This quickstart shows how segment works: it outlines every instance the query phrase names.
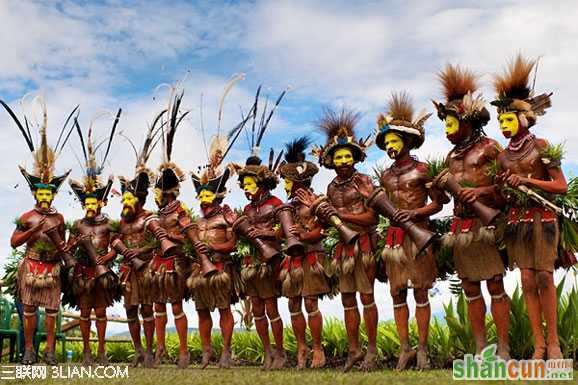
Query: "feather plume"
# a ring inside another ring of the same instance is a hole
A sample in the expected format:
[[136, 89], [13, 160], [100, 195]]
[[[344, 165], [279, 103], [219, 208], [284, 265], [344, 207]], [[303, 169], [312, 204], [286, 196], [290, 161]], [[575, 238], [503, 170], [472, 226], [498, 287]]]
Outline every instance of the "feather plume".
[[233, 76], [228, 82], [225, 86], [224, 90], [219, 103], [218, 118], [218, 133], [221, 133], [219, 132], [221, 125], [222, 115], [224, 104], [225, 99], [227, 95], [233, 87], [238, 81], [243, 80], [245, 79], [245, 75], [244, 73], [240, 73], [240, 74], [233, 75]]
[[412, 103], [411, 97], [409, 95], [406, 91], [404, 91], [397, 93], [392, 93], [391, 97], [388, 103], [388, 109], [389, 113], [395, 120], [399, 120], [408, 122], [412, 122], [414, 113], [414, 109]]
[[449, 101], [463, 98], [466, 94], [471, 93], [473, 94], [478, 88], [478, 77], [471, 71], [461, 67], [448, 64], [437, 76], [442, 85], [444, 97]]
[[508, 63], [508, 65], [503, 74], [498, 74], [494, 76], [493, 85], [499, 97], [525, 100], [532, 96], [530, 87], [529, 86], [529, 76], [537, 61], [526, 59], [520, 53], [516, 58]]
[[552, 93], [547, 94], [545, 93], [532, 98], [529, 102], [530, 102], [532, 111], [537, 115], [544, 115], [546, 109], [552, 107], [551, 98]]
[[355, 127], [360, 118], [360, 114], [355, 111], [342, 108], [339, 112], [325, 107], [323, 117], [317, 122], [317, 126], [323, 131], [324, 131], [329, 138], [342, 135], [349, 136], [355, 136]]
[[285, 145], [285, 156], [284, 158], [287, 163], [294, 163], [303, 162], [305, 159], [305, 152], [307, 148], [311, 142], [310, 138], [306, 136], [302, 136], [302, 137], [295, 139], [291, 142]]

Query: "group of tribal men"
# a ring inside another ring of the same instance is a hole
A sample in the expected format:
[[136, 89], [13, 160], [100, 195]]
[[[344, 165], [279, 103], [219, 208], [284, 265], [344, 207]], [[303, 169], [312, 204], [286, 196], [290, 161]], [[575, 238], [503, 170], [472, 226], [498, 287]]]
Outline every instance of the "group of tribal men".
[[[305, 136], [286, 144], [284, 158], [270, 154], [269, 165], [263, 164], [258, 150], [276, 105], [257, 119], [260, 88], [248, 116], [229, 133], [215, 135], [208, 149], [208, 163], [191, 174], [202, 215], [196, 220], [177, 197], [186, 174], [171, 160], [175, 131], [187, 112], [180, 110], [183, 91], [173, 87], [168, 107], [156, 116], [138, 152], [134, 178], [119, 177], [123, 204], [120, 221], [116, 224], [101, 213], [113, 184], [113, 177], [103, 184], [100, 179], [120, 115], [119, 110], [109, 137], [101, 143], [93, 142], [92, 124], [85, 138], [73, 113], [71, 129], [79, 132], [85, 164], [84, 179], [70, 183], [86, 214], [74, 222], [66, 239], [64, 218], [50, 205], [67, 174], [54, 176], [54, 162], [70, 133], [66, 130], [53, 150], [46, 142], [46, 107], [40, 129], [40, 145], [35, 145], [26, 119], [24, 125], [2, 101], [24, 136], [36, 163], [32, 174], [21, 168], [37, 203], [20, 217], [11, 239], [11, 247], [27, 246], [18, 273], [18, 295], [24, 306], [25, 347], [23, 364], [35, 363], [33, 339], [38, 306], [45, 308], [47, 339], [44, 362], [54, 365], [57, 361], [54, 353], [55, 321], [63, 291], [65, 300], [79, 308], [85, 366], [93, 363], [89, 344], [92, 309], [95, 313], [98, 336], [97, 364], [107, 364], [105, 347], [106, 311], [121, 289], [135, 352], [134, 364], [155, 368], [166, 354], [167, 303], [171, 306], [179, 342], [178, 368], [189, 366], [187, 343], [188, 324], [182, 302], [192, 296], [198, 313], [203, 369], [211, 360], [212, 310], [219, 309], [223, 347], [218, 367], [229, 368], [232, 364], [231, 341], [234, 323], [231, 307], [239, 298], [249, 298], [255, 327], [264, 347], [264, 369], [278, 369], [288, 365], [283, 345], [283, 323], [278, 311], [278, 297], [287, 296], [292, 325], [297, 343], [297, 368], [306, 368], [309, 354], [305, 335], [309, 325], [312, 339], [311, 368], [322, 368], [326, 363], [321, 339], [323, 322], [317, 301], [332, 290], [329, 277], [336, 280], [343, 307], [348, 343], [347, 372], [358, 363], [367, 371], [378, 365], [376, 344], [378, 317], [374, 296], [375, 277], [387, 275], [400, 342], [398, 369], [403, 370], [414, 364], [419, 369], [430, 368], [426, 347], [431, 313], [428, 292], [438, 275], [429, 219], [454, 197], [454, 214], [450, 229], [440, 242], [452, 248], [456, 272], [461, 280], [478, 353], [487, 345], [485, 325], [486, 305], [479, 286], [485, 280], [491, 297], [491, 313], [496, 324], [499, 358], [508, 359], [509, 298], [502, 282], [507, 267], [520, 269], [523, 290], [534, 339], [534, 359], [561, 358], [556, 325], [556, 293], [552, 276], [558, 255], [559, 233], [556, 214], [531, 200], [519, 203], [507, 192], [528, 186], [546, 196], [566, 193], [567, 185], [559, 162], [544, 139], [536, 138], [529, 130], [550, 105], [549, 94], [534, 95], [528, 81], [535, 62], [519, 56], [494, 80], [499, 128], [509, 142], [505, 150], [482, 130], [491, 118], [478, 89], [478, 79], [470, 70], [450, 64], [438, 74], [446, 100], [434, 103], [448, 139], [454, 146], [445, 159], [445, 169], [438, 173], [411, 154], [424, 143], [424, 124], [431, 113], [415, 115], [411, 99], [406, 92], [393, 93], [386, 110], [378, 116], [376, 136], [359, 141], [354, 131], [359, 115], [349, 110], [327, 110], [318, 123], [327, 136], [325, 145], [312, 148], [320, 166], [336, 171], [325, 195], [314, 193], [310, 185], [319, 168], [305, 157], [311, 140]], [[375, 187], [371, 177], [355, 170], [372, 141], [394, 161], [379, 177], [380, 187]], [[252, 152], [243, 165], [221, 165], [236, 137], [252, 123]], [[228, 178], [235, 173], [249, 203], [238, 213], [223, 203]], [[406, 300], [408, 288], [413, 288], [419, 339], [417, 349], [411, 347], [408, 334], [409, 309]], [[162, 144], [162, 162], [155, 173], [146, 165], [157, 142]], [[326, 256], [323, 241], [330, 227], [340, 236], [330, 256]], [[239, 264], [230, 259], [241, 238], [251, 245]], [[360, 316], [357, 293], [360, 299], [368, 342], [365, 352], [359, 342]], [[151, 188], [159, 211], [153, 214], [143, 208]], [[282, 178], [288, 199], [285, 203], [271, 193]], [[383, 235], [375, 230], [381, 214], [391, 222]], [[380, 236], [385, 244], [380, 262], [375, 253]], [[117, 256], [122, 261], [118, 275], [109, 267]], [[147, 347], [141, 344], [140, 312]], [[95, 159], [98, 150], [106, 150], [103, 160]], [[269, 341], [269, 325], [274, 339], [274, 349]], [[156, 351], [153, 355], [153, 338], [156, 333]], [[544, 316], [547, 334], [541, 329]]]

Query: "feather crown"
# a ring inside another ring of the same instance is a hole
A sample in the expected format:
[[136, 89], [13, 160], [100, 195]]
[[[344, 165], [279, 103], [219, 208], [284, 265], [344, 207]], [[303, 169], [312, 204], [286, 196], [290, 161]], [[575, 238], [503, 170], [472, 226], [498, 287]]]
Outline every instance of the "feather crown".
[[379, 148], [385, 150], [384, 143], [384, 138], [387, 133], [391, 131], [397, 132], [405, 135], [409, 135], [412, 139], [412, 144], [413, 148], [419, 148], [423, 143], [425, 137], [424, 128], [425, 121], [432, 115], [423, 110], [414, 118], [414, 111], [412, 99], [407, 92], [403, 91], [398, 93], [393, 93], [388, 103], [388, 112], [385, 114], [379, 114], [377, 120], [377, 131], [375, 141]]
[[[0, 100], [0, 103], [8, 113], [15, 123], [25, 140], [28, 147], [34, 158], [34, 167], [32, 173], [28, 173], [23, 166], [19, 166], [20, 171], [26, 180], [31, 191], [35, 191], [40, 188], [50, 189], [56, 193], [70, 172], [70, 170], [60, 176], [55, 176], [54, 173], [56, 160], [61, 153], [74, 127], [68, 127], [72, 117], [78, 115], [79, 106], [76, 106], [69, 115], [60, 131], [57, 142], [54, 148], [48, 145], [47, 132], [47, 110], [45, 101], [42, 95], [35, 95], [32, 102], [40, 106], [42, 115], [41, 122], [36, 124], [39, 134], [39, 143], [35, 143], [31, 133], [31, 127], [32, 121], [24, 114], [24, 124], [4, 101]], [[20, 102], [23, 106], [27, 95], [25, 95]]]
[[[108, 157], [122, 111], [120, 108], [115, 116], [108, 112], [98, 114], [93, 118], [90, 124], [86, 138], [84, 137], [77, 118], [74, 119], [74, 125], [78, 134], [84, 158], [84, 176], [82, 182], [74, 180], [69, 181], [71, 188], [81, 203], [84, 204], [85, 199], [89, 197], [97, 198], [97, 200], [106, 202], [109, 193], [111, 189], [114, 178], [110, 176], [106, 184], [102, 184], [100, 180], [101, 175]], [[114, 119], [110, 134], [103, 140], [95, 144], [93, 139], [94, 123], [98, 118], [108, 115], [112, 115]], [[101, 160], [97, 162], [97, 151], [102, 148], [105, 152]], [[101, 147], [106, 144], [106, 147]]]
[[279, 174], [284, 178], [297, 182], [302, 182], [311, 180], [315, 174], [319, 171], [318, 167], [313, 163], [305, 160], [305, 151], [311, 142], [310, 138], [306, 136], [301, 137], [293, 140], [285, 145], [285, 153], [284, 162], [279, 167]]
[[471, 71], [461, 67], [448, 64], [437, 76], [442, 86], [445, 103], [432, 101], [437, 110], [439, 119], [444, 120], [447, 115], [452, 115], [459, 119], [473, 122], [480, 126], [486, 125], [490, 118], [489, 113], [485, 107], [485, 101], [480, 93], [477, 92], [478, 88], [478, 77]]
[[370, 137], [357, 140], [355, 130], [356, 126], [359, 121], [360, 117], [359, 113], [349, 109], [342, 108], [339, 112], [325, 107], [323, 116], [318, 120], [317, 124], [318, 128], [326, 134], [327, 138], [325, 146], [322, 147], [318, 146], [313, 149], [312, 153], [319, 158], [319, 163], [327, 168], [334, 168], [332, 159], [334, 151], [341, 147], [347, 147], [352, 151], [355, 162], [359, 162], [364, 160], [366, 156], [365, 154], [366, 148], [370, 146], [371, 142]]
[[529, 84], [529, 80], [532, 70], [537, 71], [538, 61], [525, 58], [520, 53], [514, 59], [510, 61], [503, 74], [498, 74], [494, 75], [493, 84], [498, 98], [490, 103], [498, 108], [498, 113], [511, 112], [515, 112], [522, 113], [527, 120], [530, 126], [534, 124], [537, 116], [544, 115], [547, 108], [551, 107], [551, 98], [552, 93], [546, 93], [534, 96], [534, 86]]

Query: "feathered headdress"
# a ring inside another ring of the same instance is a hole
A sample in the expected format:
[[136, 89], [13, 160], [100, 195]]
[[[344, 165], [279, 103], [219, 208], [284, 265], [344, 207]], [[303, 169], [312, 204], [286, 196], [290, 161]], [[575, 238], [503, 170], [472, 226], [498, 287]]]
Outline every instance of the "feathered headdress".
[[[237, 81], [244, 79], [244, 74], [238, 74], [233, 76], [225, 86], [223, 94], [220, 100], [218, 116], [217, 134], [212, 137], [207, 153], [208, 161], [206, 165], [199, 167], [197, 172], [191, 172], [191, 176], [195, 190], [198, 194], [203, 190], [208, 190], [216, 194], [218, 199], [222, 200], [226, 192], [226, 183], [234, 169], [228, 166], [221, 170], [220, 166], [229, 152], [250, 117], [250, 114], [240, 122], [230, 131], [225, 135], [221, 134], [220, 129], [225, 97]], [[201, 124], [202, 133], [204, 139], [204, 133], [203, 124]]]
[[478, 78], [474, 73], [467, 69], [448, 64], [443, 71], [438, 74], [438, 78], [441, 83], [445, 99], [445, 103], [432, 101], [437, 110], [437, 113], [440, 120], [444, 120], [447, 115], [452, 115], [460, 120], [473, 122], [476, 127], [481, 127], [487, 124], [490, 118], [489, 112], [485, 107], [485, 102], [480, 93], [476, 93], [478, 86]]
[[388, 103], [388, 110], [386, 114], [379, 114], [377, 120], [377, 130], [375, 142], [380, 149], [385, 150], [385, 145], [384, 141], [385, 135], [389, 132], [396, 132], [411, 138], [411, 148], [418, 148], [423, 144], [425, 137], [424, 123], [432, 114], [422, 110], [414, 120], [414, 110], [410, 96], [407, 92], [403, 91], [399, 93], [393, 93]]
[[258, 106], [261, 89], [260, 85], [257, 90], [254, 103], [249, 113], [252, 118], [251, 137], [251, 155], [246, 159], [245, 166], [241, 166], [235, 165], [241, 183], [245, 176], [251, 176], [255, 178], [259, 184], [263, 185], [266, 189], [273, 189], [278, 185], [277, 170], [280, 163], [283, 152], [282, 150], [276, 157], [273, 149], [270, 149], [268, 166], [263, 165], [259, 155], [260, 151], [260, 144], [275, 111], [283, 98], [289, 89], [285, 89], [279, 96], [270, 111], [267, 111], [268, 99], [266, 102], [260, 117], [258, 127], [256, 127], [257, 121]]
[[120, 135], [129, 142], [134, 152], [136, 159], [135, 174], [134, 178], [130, 180], [124, 176], [120, 176], [119, 179], [121, 186], [121, 191], [123, 194], [128, 191], [140, 199], [144, 201], [148, 194], [148, 190], [155, 178], [155, 174], [151, 169], [147, 167], [147, 163], [153, 150], [161, 139], [163, 134], [162, 130], [163, 128], [160, 123], [165, 111], [163, 110], [155, 116], [152, 123], [148, 128], [146, 136], [140, 151], [138, 151], [133, 141], [129, 138], [120, 133]]
[[304, 136], [285, 144], [285, 153], [284, 162], [279, 167], [279, 173], [283, 179], [285, 178], [295, 182], [305, 182], [309, 181], [318, 173], [319, 169], [314, 163], [305, 160], [305, 151], [312, 141], [306, 136]]
[[38, 95], [32, 100], [41, 106], [42, 112], [42, 122], [38, 124], [40, 143], [35, 144], [32, 136], [28, 118], [24, 115], [24, 126], [13, 111], [4, 101], [0, 100], [0, 104], [4, 107], [16, 124], [24, 138], [30, 151], [34, 158], [34, 168], [32, 173], [28, 173], [23, 166], [19, 166], [20, 171], [26, 180], [31, 191], [35, 191], [40, 188], [49, 189], [56, 193], [70, 172], [70, 170], [63, 175], [59, 176], [54, 176], [55, 162], [67, 142], [74, 127], [67, 130], [70, 121], [73, 116], [78, 114], [79, 105], [75, 107], [66, 120], [59, 134], [57, 142], [53, 149], [48, 145], [47, 134], [47, 111], [45, 101], [41, 95]]
[[185, 180], [185, 174], [171, 159], [174, 140], [177, 128], [190, 111], [181, 112], [180, 108], [184, 92], [179, 86], [170, 86], [171, 92], [167, 109], [161, 113], [162, 149], [162, 162], [159, 166], [158, 170], [159, 174], [156, 182], [155, 187], [160, 189], [164, 193], [172, 193], [178, 191], [181, 182]]
[[535, 124], [537, 116], [544, 115], [547, 108], [551, 107], [551, 102], [550, 97], [552, 93], [534, 96], [533, 84], [530, 89], [529, 81], [529, 77], [532, 70], [537, 68], [537, 60], [530, 60], [519, 55], [512, 61], [511, 61], [503, 74], [494, 76], [494, 87], [497, 93], [497, 99], [490, 103], [498, 108], [498, 113], [511, 112], [516, 112], [522, 120], [526, 120], [524, 126], [529, 127]]
[[[111, 131], [108, 137], [96, 145], [93, 141], [93, 129], [94, 121], [100, 117], [108, 114], [100, 114], [94, 117], [90, 124], [86, 139], [84, 137], [77, 118], [73, 120], [78, 134], [84, 158], [85, 170], [82, 182], [74, 180], [69, 181], [71, 188], [83, 206], [86, 198], [91, 197], [95, 198], [99, 201], [106, 202], [114, 180], [112, 175], [110, 175], [106, 184], [102, 184], [99, 178], [102, 172], [110, 151], [112, 142], [115, 136], [116, 130], [122, 111], [123, 110], [119, 109], [114, 119]], [[102, 160], [98, 162], [96, 156], [96, 152], [106, 143], [106, 148]]]
[[313, 149], [312, 153], [319, 158], [319, 163], [325, 167], [330, 169], [334, 168], [332, 159], [334, 151], [342, 147], [346, 147], [351, 149], [355, 163], [364, 160], [366, 156], [365, 152], [367, 147], [371, 145], [372, 141], [369, 135], [365, 140], [362, 139], [356, 140], [355, 135], [355, 127], [358, 122], [360, 117], [359, 113], [344, 108], [339, 112], [326, 108], [323, 116], [317, 123], [318, 127], [326, 134], [327, 138], [326, 146], [320, 147], [318, 146]]

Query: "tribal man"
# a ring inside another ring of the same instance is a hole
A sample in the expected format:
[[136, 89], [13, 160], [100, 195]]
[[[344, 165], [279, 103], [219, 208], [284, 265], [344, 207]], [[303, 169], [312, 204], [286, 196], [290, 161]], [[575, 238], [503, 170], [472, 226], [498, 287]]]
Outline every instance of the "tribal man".
[[[387, 231], [385, 247], [383, 253], [390, 290], [393, 299], [394, 315], [400, 340], [400, 354], [397, 366], [398, 371], [406, 369], [415, 355], [409, 344], [408, 323], [409, 311], [406, 299], [410, 281], [416, 304], [415, 311], [418, 329], [417, 368], [421, 370], [430, 368], [427, 352], [427, 341], [431, 311], [428, 295], [428, 289], [432, 288], [437, 274], [435, 258], [430, 247], [417, 257], [418, 249], [412, 240], [396, 222], [411, 220], [419, 226], [428, 228], [428, 217], [438, 212], [443, 208], [436, 198], [435, 190], [430, 188], [431, 184], [427, 164], [420, 162], [410, 154], [410, 150], [419, 148], [424, 142], [424, 124], [431, 114], [423, 112], [414, 119], [414, 111], [409, 95], [404, 92], [397, 94], [393, 94], [388, 104], [388, 113], [378, 115], [378, 133], [376, 137], [376, 145], [387, 153], [394, 162], [391, 167], [383, 171], [380, 177], [380, 183], [398, 208]], [[427, 203], [430, 196], [431, 202]]]
[[[55, 161], [65, 143], [58, 143], [54, 150], [47, 145], [47, 128], [46, 107], [44, 101], [38, 96], [43, 112], [43, 121], [39, 127], [40, 143], [36, 148], [30, 132], [25, 130], [19, 120], [6, 103], [0, 101], [20, 129], [34, 158], [34, 172], [30, 175], [22, 166], [20, 169], [36, 201], [34, 208], [20, 216], [10, 242], [13, 249], [26, 244], [24, 258], [19, 264], [17, 278], [18, 295], [24, 306], [24, 340], [25, 348], [22, 361], [25, 366], [35, 363], [34, 338], [36, 327], [38, 307], [44, 307], [46, 312], [45, 325], [47, 339], [43, 359], [49, 365], [57, 365], [57, 360], [54, 352], [55, 344], [55, 323], [61, 300], [60, 265], [67, 251], [64, 243], [65, 227], [63, 216], [52, 205], [53, 199], [70, 171], [61, 176], [54, 176]], [[68, 257], [67, 268], [72, 267], [73, 263]]]
[[291, 206], [294, 212], [294, 224], [290, 231], [292, 235], [305, 245], [305, 251], [303, 255], [287, 255], [283, 261], [280, 275], [282, 286], [282, 294], [289, 299], [289, 310], [291, 314], [291, 320], [297, 343], [297, 369], [303, 369], [306, 365], [308, 350], [306, 343], [306, 323], [302, 311], [302, 301], [304, 298], [313, 345], [312, 368], [323, 368], [326, 362], [324, 351], [321, 343], [322, 338], [323, 318], [318, 306], [318, 299], [331, 291], [323, 268], [325, 253], [322, 242], [323, 236], [323, 229], [309, 208], [296, 199], [296, 190], [305, 189], [311, 191], [311, 180], [318, 171], [318, 167], [313, 163], [305, 160], [305, 151], [310, 143], [309, 137], [302, 137], [286, 144], [285, 161], [279, 168], [279, 173], [284, 180], [285, 188]]
[[[364, 196], [358, 191], [360, 187], [370, 192], [374, 189], [370, 177], [357, 171], [354, 165], [366, 159], [365, 151], [371, 142], [369, 139], [356, 141], [354, 130], [360, 115], [344, 109], [340, 112], [328, 110], [319, 123], [320, 128], [324, 130], [327, 136], [326, 146], [313, 150], [319, 157], [320, 164], [329, 169], [334, 169], [337, 175], [327, 187], [327, 200], [329, 204], [319, 208], [315, 213], [326, 222], [325, 218], [338, 217], [334, 222], [338, 227], [348, 231], [354, 230], [360, 236], [354, 243], [348, 244], [340, 231], [340, 242], [334, 247], [333, 264], [339, 275], [339, 287], [344, 308], [344, 315], [348, 338], [349, 352], [344, 371], [349, 371], [358, 362], [363, 360], [362, 369], [367, 370], [375, 369], [377, 364], [377, 352], [376, 345], [378, 314], [374, 298], [374, 283], [376, 275], [376, 265], [374, 254], [377, 241], [376, 225], [378, 224], [378, 215], [371, 209], [366, 207]], [[366, 355], [362, 350], [359, 343], [359, 333], [360, 317], [355, 293], [360, 293], [360, 298], [363, 305], [363, 313], [368, 340], [368, 345]], [[316, 197], [311, 193], [302, 189], [297, 192], [299, 200], [304, 204], [311, 207]]]
[[[222, 202], [226, 194], [226, 183], [230, 175], [230, 170], [227, 166], [222, 172], [218, 167], [226, 150], [221, 146], [226, 145], [226, 140], [216, 136], [211, 146], [209, 164], [201, 175], [192, 173], [192, 179], [200, 205], [202, 215], [194, 224], [197, 233], [191, 241], [196, 242], [195, 246], [197, 250], [198, 262], [193, 265], [193, 272], [187, 283], [192, 293], [199, 319], [199, 331], [203, 350], [201, 368], [205, 368], [208, 364], [212, 355], [211, 340], [212, 323], [211, 312], [217, 308], [220, 315], [220, 327], [223, 338], [223, 347], [218, 366], [222, 368], [230, 368], [232, 364], [231, 341], [234, 324], [231, 305], [237, 301], [237, 297], [234, 287], [234, 281], [236, 272], [229, 255], [236, 249], [236, 237], [231, 227], [224, 218]], [[207, 260], [203, 263], [200, 257], [201, 253]]]
[[[558, 255], [558, 247], [560, 235], [556, 213], [530, 199], [517, 200], [516, 190], [527, 188], [538, 190], [544, 198], [551, 200], [558, 194], [565, 194], [567, 190], [567, 183], [560, 164], [561, 157], [545, 139], [536, 138], [529, 129], [535, 125], [538, 116], [543, 115], [551, 105], [550, 94], [543, 94], [535, 96], [529, 86], [529, 75], [537, 63], [519, 56], [510, 64], [505, 73], [495, 77], [494, 83], [498, 99], [490, 103], [497, 107], [500, 130], [509, 141], [507, 148], [498, 155], [498, 169], [504, 171], [497, 177], [505, 187], [503, 191], [510, 205], [507, 217], [507, 228], [505, 236], [505, 242], [511, 266], [520, 268], [523, 291], [534, 339], [534, 359], [545, 359], [557, 359], [562, 358], [557, 330], [557, 299], [553, 273]], [[542, 327], [542, 315], [545, 319], [548, 334], [546, 341]]]
[[107, 216], [100, 212], [105, 205], [114, 180], [111, 175], [106, 184], [102, 184], [99, 177], [105, 164], [120, 116], [121, 110], [119, 110], [112, 129], [105, 155], [97, 165], [96, 153], [92, 137], [92, 122], [85, 142], [81, 130], [77, 130], [82, 144], [85, 157], [85, 173], [82, 183], [70, 179], [70, 185], [72, 190], [85, 210], [85, 217], [75, 221], [70, 231], [69, 246], [73, 250], [73, 244], [78, 243], [75, 255], [77, 260], [72, 277], [71, 286], [75, 304], [80, 310], [80, 326], [83, 342], [83, 365], [88, 366], [93, 363], [90, 346], [91, 310], [95, 311], [98, 341], [97, 358], [97, 363], [105, 367], [108, 363], [105, 345], [107, 319], [106, 308], [112, 305], [118, 292], [118, 281], [116, 276], [107, 265], [116, 257], [116, 250], [112, 247], [109, 251], [112, 229], [111, 224]]
[[484, 106], [484, 101], [481, 95], [474, 95], [477, 89], [477, 78], [471, 71], [455, 66], [449, 65], [438, 76], [442, 84], [446, 101], [438, 103], [434, 102], [439, 119], [444, 121], [446, 137], [454, 146], [446, 158], [446, 162], [449, 172], [462, 187], [454, 201], [454, 216], [450, 232], [445, 237], [446, 244], [452, 246], [455, 266], [467, 299], [468, 311], [476, 343], [476, 353], [479, 354], [487, 344], [485, 324], [486, 305], [481, 292], [481, 281], [486, 281], [488, 290], [491, 296], [491, 312], [496, 325], [498, 341], [498, 355], [504, 359], [509, 359], [508, 333], [510, 300], [504, 290], [503, 277], [505, 273], [504, 264], [498, 250], [494, 226], [483, 225], [478, 213], [474, 212], [471, 206], [475, 201], [490, 207], [496, 207], [496, 187], [490, 172], [490, 167], [497, 157], [500, 150], [499, 143], [485, 135], [483, 128], [489, 120], [489, 113]]
[[[151, 232], [147, 230], [147, 221], [152, 220], [151, 213], [144, 209], [148, 194], [148, 190], [154, 178], [153, 172], [148, 168], [146, 164], [153, 149], [154, 125], [149, 130], [141, 151], [137, 156], [134, 179], [130, 180], [124, 177], [119, 177], [122, 196], [122, 208], [117, 237], [112, 244], [119, 254], [123, 255], [123, 261], [120, 268], [120, 278], [129, 330], [135, 350], [133, 364], [134, 368], [141, 364], [148, 368], [153, 367], [153, 342], [155, 325], [154, 321], [152, 295], [152, 279], [148, 264], [152, 260], [157, 244], [156, 240]], [[139, 307], [141, 316], [146, 344], [146, 353], [143, 349], [140, 330]]]

